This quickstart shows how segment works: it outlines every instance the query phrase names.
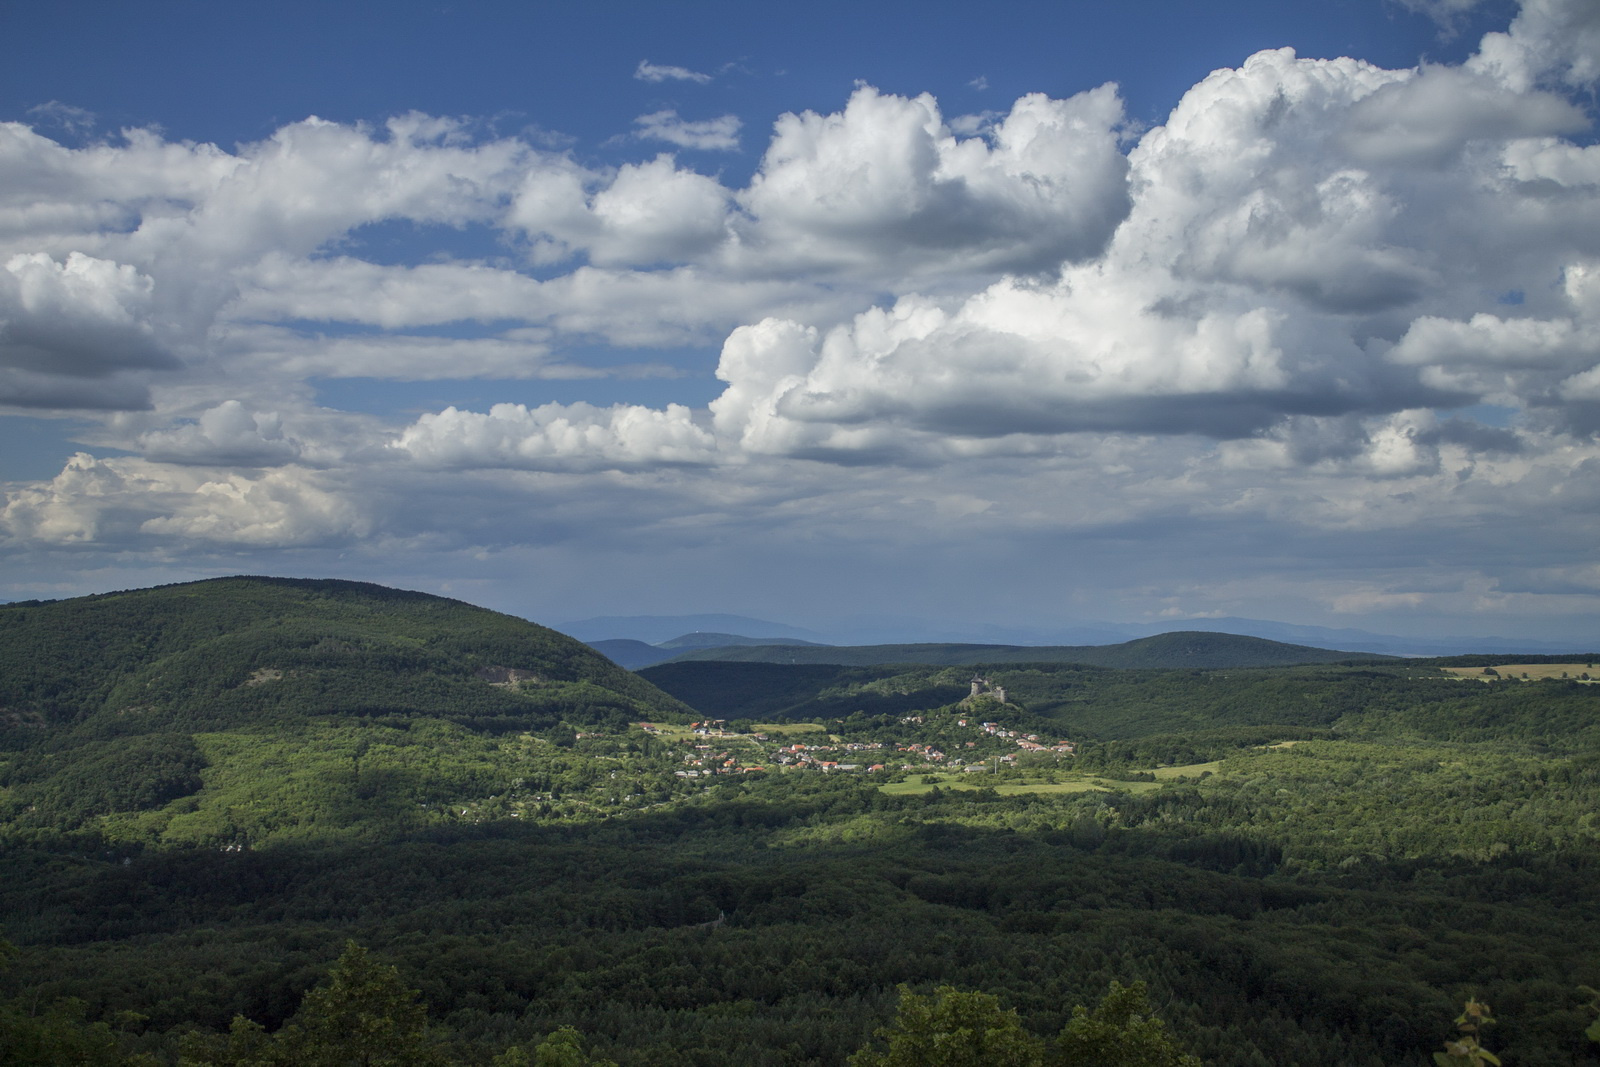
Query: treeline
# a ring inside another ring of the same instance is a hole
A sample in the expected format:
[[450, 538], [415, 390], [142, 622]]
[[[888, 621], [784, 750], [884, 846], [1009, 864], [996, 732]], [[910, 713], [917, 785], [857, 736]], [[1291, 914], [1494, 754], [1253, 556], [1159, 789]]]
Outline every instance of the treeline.
[[[1114, 981], [1103, 1001], [1092, 1012], [1079, 1004], [1056, 1040], [1047, 1043], [1025, 1029], [1016, 1011], [1002, 1009], [996, 996], [941, 987], [931, 996], [902, 989], [894, 1023], [877, 1031], [881, 1041], [860, 1048], [849, 1059], [854, 1067], [1135, 1067], [1200, 1067], [1200, 1060], [1183, 1052], [1151, 1009], [1142, 981], [1125, 988]], [[316, 987], [306, 993], [291, 1019], [273, 1032], [244, 1016], [235, 1016], [225, 1036], [190, 1030], [179, 1039], [179, 1061], [186, 1067], [439, 1067], [462, 1062], [453, 1053], [449, 1033], [429, 1023], [427, 1005], [393, 965], [380, 962], [352, 940]], [[86, 1022], [77, 1007], [59, 1007], [26, 1016], [11, 1005], [0, 1005], [0, 1046], [10, 1067], [51, 1067], [68, 1062], [89, 1067], [118, 1067], [155, 1064], [158, 1058], [138, 1048], [137, 1029], [146, 1020], [125, 1012], [116, 1025]], [[618, 1067], [613, 1061], [587, 1054], [583, 1034], [566, 1025], [534, 1043], [513, 1045], [493, 1057], [493, 1067]], [[0, 941], [0, 958], [10, 948]]]

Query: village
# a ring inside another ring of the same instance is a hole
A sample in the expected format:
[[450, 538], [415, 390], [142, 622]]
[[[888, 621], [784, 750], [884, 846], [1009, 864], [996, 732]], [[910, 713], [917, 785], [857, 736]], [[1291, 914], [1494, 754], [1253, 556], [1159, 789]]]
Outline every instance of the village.
[[727, 719], [709, 719], [684, 726], [640, 722], [638, 726], [650, 734], [686, 746], [678, 778], [800, 770], [834, 773], [889, 774], [932, 770], [977, 773], [1016, 765], [1020, 757], [1035, 756], [1065, 758], [1075, 756], [1076, 744], [1015, 729], [972, 713], [1008, 708], [1005, 689], [974, 677], [970, 696], [955, 706], [901, 717], [895, 723], [848, 731], [841, 722], [835, 732], [819, 723], [760, 723], [747, 730], [731, 728]]

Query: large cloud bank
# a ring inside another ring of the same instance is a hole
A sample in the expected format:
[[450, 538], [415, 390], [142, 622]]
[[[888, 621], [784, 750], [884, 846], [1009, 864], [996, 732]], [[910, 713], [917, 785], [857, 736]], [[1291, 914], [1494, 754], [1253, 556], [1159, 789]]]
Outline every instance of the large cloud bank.
[[[778, 116], [751, 181], [736, 189], [665, 154], [604, 170], [524, 140], [478, 136], [466, 123], [410, 114], [373, 128], [306, 119], [231, 151], [130, 129], [114, 141], [70, 149], [20, 124], [0, 126], [0, 403], [11, 410], [98, 418], [100, 445], [133, 455], [77, 456], [54, 481], [14, 486], [0, 521], [12, 547], [400, 543], [442, 548], [578, 536], [584, 522], [683, 539], [757, 534], [779, 515], [817, 530], [876, 524], [921, 510], [952, 528], [983, 514], [1019, 536], [1148, 521], [1257, 522], [1310, 531], [1493, 527], [1538, 512], [1551, 538], [1546, 558], [1514, 580], [1556, 595], [1591, 596], [1600, 583], [1572, 554], [1571, 536], [1593, 517], [1600, 427], [1600, 150], [1589, 139], [1600, 20], [1584, 0], [1532, 0], [1466, 64], [1398, 70], [1266, 50], [1193, 86], [1159, 128], [1130, 130], [1111, 84], [1064, 99], [1025, 95], [1001, 115], [945, 116], [936, 100], [859, 87], [838, 112]], [[578, 379], [622, 372], [582, 358], [597, 345], [630, 352], [635, 369], [675, 345], [720, 349], [721, 395], [707, 407], [505, 403], [390, 418], [319, 408], [307, 379]], [[683, 149], [733, 150], [754, 131], [732, 115], [691, 124], [664, 110], [641, 117], [632, 136]], [[363, 254], [363, 236], [382, 226], [478, 241], [484, 252], [395, 262]], [[557, 502], [578, 522], [530, 524], [528, 517]], [[641, 80], [704, 77], [641, 62]], [[492, 495], [507, 520], [498, 524], [473, 510]]]

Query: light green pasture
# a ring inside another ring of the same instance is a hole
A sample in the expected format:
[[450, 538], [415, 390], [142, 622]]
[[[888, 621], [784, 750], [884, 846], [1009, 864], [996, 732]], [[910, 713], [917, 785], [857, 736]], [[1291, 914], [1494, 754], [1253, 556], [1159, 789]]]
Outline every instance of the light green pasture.
[[[1156, 768], [1152, 772], [1158, 781], [1134, 782], [1113, 781], [1088, 774], [1062, 781], [1008, 781], [995, 784], [987, 775], [937, 772], [927, 775], [914, 775], [910, 780], [885, 784], [879, 787], [884, 793], [894, 795], [918, 795], [927, 793], [936, 787], [947, 790], [977, 790], [990, 787], [1002, 795], [1049, 794], [1068, 794], [1092, 791], [1149, 792], [1160, 788], [1164, 782], [1197, 777], [1206, 772], [1217, 773], [1221, 765], [1219, 761], [1205, 763]], [[937, 783], [923, 782], [923, 778], [932, 776], [938, 779]]]

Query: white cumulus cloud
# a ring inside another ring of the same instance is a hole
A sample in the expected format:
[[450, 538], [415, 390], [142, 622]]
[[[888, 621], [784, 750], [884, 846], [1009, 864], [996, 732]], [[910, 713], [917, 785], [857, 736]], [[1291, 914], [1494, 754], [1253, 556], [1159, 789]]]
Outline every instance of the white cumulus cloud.
[[0, 403], [21, 406], [104, 407], [146, 406], [145, 391], [116, 376], [125, 370], [174, 369], [179, 363], [161, 342], [151, 319], [153, 280], [134, 267], [71, 251], [61, 262], [45, 252], [13, 254], [0, 269]]
[[617, 405], [607, 409], [580, 403], [571, 405], [548, 404], [532, 409], [520, 404], [495, 404], [487, 414], [460, 411], [452, 406], [439, 413], [423, 415], [393, 442], [393, 446], [423, 465], [433, 467], [551, 469], [608, 469], [706, 463], [715, 459], [715, 443], [710, 433], [695, 423], [689, 408], [674, 404], [662, 411], [634, 405]]
[[284, 433], [282, 416], [277, 412], [250, 411], [238, 400], [228, 400], [201, 413], [195, 420], [167, 429], [147, 432], [137, 439], [142, 453], [154, 462], [201, 463], [212, 465], [277, 466], [299, 459], [300, 449], [295, 441]]
[[136, 544], [169, 541], [288, 547], [365, 536], [371, 524], [347, 493], [325, 483], [326, 476], [290, 466], [253, 474], [235, 470], [155, 464], [138, 458], [99, 459], [79, 452], [55, 479], [13, 492], [0, 514], [0, 524], [13, 539], [51, 544], [69, 544], [107, 541]]
[[1020, 98], [987, 137], [958, 138], [945, 124], [935, 99], [926, 94], [913, 99], [883, 94], [870, 87], [858, 88], [843, 111], [826, 116], [811, 112], [780, 117], [757, 175], [739, 200], [752, 219], [742, 235], [753, 260], [819, 269], [891, 270], [927, 276], [942, 271], [1039, 270], [1096, 254], [1127, 211], [1126, 162], [1118, 147], [1117, 133], [1124, 116], [1115, 88], [1107, 86], [1060, 101], [1036, 94]]

